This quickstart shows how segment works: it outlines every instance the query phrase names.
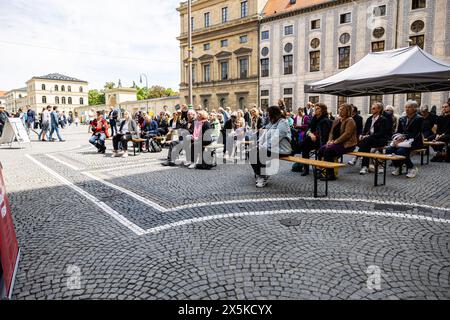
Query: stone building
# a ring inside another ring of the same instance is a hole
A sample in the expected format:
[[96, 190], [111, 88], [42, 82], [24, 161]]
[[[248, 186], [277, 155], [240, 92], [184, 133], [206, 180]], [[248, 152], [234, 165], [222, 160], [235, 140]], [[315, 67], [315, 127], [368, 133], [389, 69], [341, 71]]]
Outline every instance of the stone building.
[[27, 88], [20, 88], [18, 89], [14, 89], [7, 92], [6, 91], [5, 98], [5, 109], [8, 113], [13, 114], [14, 114], [20, 109], [24, 110], [26, 107], [28, 103], [27, 92]]
[[194, 0], [192, 6], [192, 20], [188, 23], [188, 10], [186, 2], [182, 3], [178, 9], [181, 23], [181, 35], [177, 38], [180, 42], [181, 56], [181, 76], [180, 95], [182, 103], [187, 103], [189, 99], [188, 86], [188, 27], [190, 25], [193, 31], [193, 81], [194, 106], [202, 105], [206, 109], [216, 109], [220, 107], [231, 107], [232, 109], [249, 107], [258, 102], [258, 31], [259, 19], [267, 0]]
[[261, 41], [259, 49], [260, 59], [260, 104], [265, 105], [275, 105], [279, 98], [284, 98], [288, 105], [294, 108], [305, 105], [309, 101], [324, 101], [334, 114], [340, 103], [347, 101], [359, 107], [363, 116], [368, 113], [371, 102], [382, 101], [386, 104], [394, 104], [399, 114], [407, 99], [416, 99], [420, 104], [439, 105], [448, 99], [449, 92], [364, 97], [348, 98], [304, 93], [304, 84], [314, 82], [335, 74], [352, 65], [371, 52], [395, 49], [411, 45], [418, 45], [442, 61], [450, 63], [450, 0], [332, 0], [269, 0], [264, 11], [264, 17], [261, 21], [260, 30]]
[[0, 105], [1, 105], [6, 108], [6, 91], [0, 91]]
[[43, 76], [35, 77], [26, 82], [27, 86], [27, 95], [28, 103], [32, 108], [32, 109], [39, 113], [48, 105], [59, 107], [59, 111], [63, 111], [67, 114], [74, 111], [75, 108], [88, 105], [88, 82], [56, 73]]

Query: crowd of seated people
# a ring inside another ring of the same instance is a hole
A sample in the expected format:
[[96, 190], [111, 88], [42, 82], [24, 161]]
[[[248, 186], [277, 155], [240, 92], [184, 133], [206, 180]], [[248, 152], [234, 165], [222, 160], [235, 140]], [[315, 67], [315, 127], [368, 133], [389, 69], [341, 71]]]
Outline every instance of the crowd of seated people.
[[[450, 108], [447, 103], [443, 105], [441, 114], [435, 114], [426, 106], [419, 107], [416, 101], [408, 101], [405, 105], [402, 117], [396, 117], [392, 106], [385, 107], [381, 102], [374, 103], [371, 108], [371, 114], [365, 122], [354, 105], [345, 103], [340, 106], [336, 118], [333, 117], [324, 103], [308, 103], [305, 108], [300, 107], [295, 114], [291, 113], [282, 100], [275, 106], [262, 110], [256, 107], [232, 112], [229, 108], [219, 108], [208, 113], [204, 110], [195, 111], [184, 104], [171, 114], [164, 111], [154, 118], [139, 112], [133, 119], [129, 113], [125, 112], [119, 126], [113, 133], [113, 157], [127, 157], [127, 143], [135, 137], [143, 138], [149, 152], [154, 137], [165, 136], [169, 150], [164, 166], [174, 166], [182, 164], [191, 169], [211, 167], [209, 162], [204, 160], [210, 155], [205, 152], [210, 144], [223, 144], [224, 157], [235, 157], [236, 143], [247, 142], [259, 151], [256, 161], [253, 165], [257, 187], [266, 187], [270, 174], [266, 173], [267, 159], [284, 155], [300, 155], [307, 159], [311, 157], [311, 151], [316, 154], [317, 159], [329, 162], [334, 162], [344, 155], [357, 150], [362, 153], [379, 152], [404, 156], [405, 161], [393, 161], [394, 170], [392, 174], [396, 176], [401, 174], [403, 164], [407, 169], [406, 174], [408, 178], [415, 178], [419, 172], [411, 160], [412, 150], [423, 148], [423, 140], [443, 142], [432, 146], [436, 153], [431, 162], [450, 162], [449, 152], [445, 152], [450, 141]], [[102, 154], [106, 152], [105, 140], [109, 135], [110, 126], [100, 111], [91, 125], [93, 135], [90, 141]], [[360, 175], [364, 175], [370, 172], [370, 158], [362, 158]], [[306, 177], [310, 172], [309, 166], [295, 164], [292, 169]], [[334, 170], [328, 170], [323, 180], [331, 181], [336, 179]], [[279, 144], [275, 150], [270, 140], [273, 136], [277, 137]], [[182, 150], [186, 151], [186, 160], [183, 164], [179, 160]], [[348, 164], [355, 165], [359, 159], [353, 158]], [[113, 123], [119, 117], [111, 110], [114, 116]], [[267, 156], [263, 160], [260, 156], [260, 151]]]

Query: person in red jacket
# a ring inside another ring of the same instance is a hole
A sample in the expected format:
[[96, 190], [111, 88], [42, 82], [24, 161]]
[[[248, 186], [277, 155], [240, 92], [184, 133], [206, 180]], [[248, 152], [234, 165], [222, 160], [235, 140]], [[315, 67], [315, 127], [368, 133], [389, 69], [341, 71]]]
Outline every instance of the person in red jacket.
[[98, 111], [97, 114], [97, 118], [91, 122], [91, 131], [93, 132], [93, 136], [90, 138], [89, 142], [93, 145], [98, 149], [98, 153], [105, 154], [106, 150], [105, 142], [107, 135], [108, 125], [102, 113], [102, 112]]

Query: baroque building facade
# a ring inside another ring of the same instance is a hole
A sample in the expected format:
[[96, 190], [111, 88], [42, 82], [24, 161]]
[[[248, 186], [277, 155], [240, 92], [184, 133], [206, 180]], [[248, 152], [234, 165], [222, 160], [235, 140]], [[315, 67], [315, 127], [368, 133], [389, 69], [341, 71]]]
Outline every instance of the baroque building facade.
[[304, 85], [320, 80], [335, 74], [354, 64], [371, 52], [384, 51], [416, 44], [445, 63], [450, 63], [450, 0], [334, 0], [295, 1], [287, 0], [269, 0], [260, 23], [260, 35], [261, 39], [259, 47], [260, 79], [260, 105], [273, 105], [281, 98], [285, 99], [287, 105], [293, 109], [304, 105], [309, 101], [321, 101], [327, 104], [331, 112], [335, 113], [339, 104], [349, 102], [359, 107], [362, 115], [367, 115], [372, 102], [379, 101], [396, 106], [396, 113], [401, 113], [404, 103], [409, 99], [417, 100], [421, 104], [440, 106], [449, 96], [449, 92], [413, 94], [348, 98], [304, 93]]
[[188, 79], [188, 27], [192, 27], [193, 63], [193, 104], [196, 108], [200, 105], [209, 110], [221, 107], [228, 107], [235, 109], [249, 107], [258, 103], [258, 47], [258, 32], [260, 16], [268, 0], [193, 0], [192, 5], [192, 19], [188, 23], [188, 10], [186, 2], [182, 3], [178, 9], [181, 23], [181, 33], [179, 37], [181, 54], [181, 73], [180, 96], [181, 102], [187, 104], [189, 100]]

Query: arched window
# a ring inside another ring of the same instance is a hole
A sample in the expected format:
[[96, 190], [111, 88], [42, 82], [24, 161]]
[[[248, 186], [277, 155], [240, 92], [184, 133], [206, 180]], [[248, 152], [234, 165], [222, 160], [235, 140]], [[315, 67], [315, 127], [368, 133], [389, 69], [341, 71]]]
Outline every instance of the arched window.
[[72, 99], [70, 96], [68, 99], [68, 104], [71, 105], [72, 103]]
[[82, 98], [80, 98], [80, 105], [84, 105], [84, 99]]
[[61, 91], [65, 92], [63, 91], [65, 91], [65, 86], [63, 84], [61, 87]]
[[72, 91], [71, 86], [68, 86], [68, 92], [71, 92]]
[[55, 85], [55, 91], [59, 91], [59, 89], [58, 85]]
[[66, 104], [66, 98], [64, 97], [62, 97], [62, 104]]
[[79, 92], [83, 92], [83, 87], [81, 86], [80, 85]]
[[55, 97], [55, 103], [58, 104], [60, 103], [60, 101], [59, 97]]
[[47, 103], [47, 99], [46, 96], [42, 96], [42, 103], [45, 103], [43, 104]]
[[44, 92], [46, 89], [46, 85], [44, 84], [42, 84], [41, 88]]

